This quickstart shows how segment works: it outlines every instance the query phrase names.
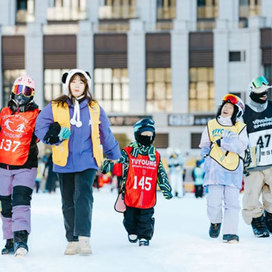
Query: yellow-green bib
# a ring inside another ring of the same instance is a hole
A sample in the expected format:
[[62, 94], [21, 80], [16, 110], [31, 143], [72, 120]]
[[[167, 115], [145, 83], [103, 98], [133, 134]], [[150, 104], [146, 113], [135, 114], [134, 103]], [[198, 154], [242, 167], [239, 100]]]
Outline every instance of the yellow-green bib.
[[208, 121], [208, 131], [210, 140], [213, 144], [210, 151], [209, 156], [212, 158], [221, 165], [221, 166], [230, 171], [234, 171], [238, 168], [240, 161], [239, 154], [228, 151], [224, 151], [217, 145], [216, 140], [222, 138], [222, 134], [225, 129], [238, 134], [243, 130], [246, 125], [243, 123], [238, 121], [234, 126], [229, 127], [223, 126], [218, 123], [216, 119], [215, 119]]
[[[103, 149], [100, 140], [99, 128], [100, 120], [100, 108], [97, 102], [93, 101], [91, 106], [89, 105], [90, 118], [92, 134], [91, 137], [93, 150], [93, 154], [96, 161], [98, 168], [102, 164], [103, 158]], [[62, 104], [57, 104], [56, 102], [52, 102], [52, 110], [54, 122], [58, 122], [61, 127], [66, 127], [70, 129], [70, 117], [68, 104], [66, 102], [62, 107]], [[68, 153], [69, 155], [68, 143], [69, 139], [64, 141], [59, 145], [52, 145], [52, 156], [54, 164], [61, 166], [65, 166], [67, 163]]]

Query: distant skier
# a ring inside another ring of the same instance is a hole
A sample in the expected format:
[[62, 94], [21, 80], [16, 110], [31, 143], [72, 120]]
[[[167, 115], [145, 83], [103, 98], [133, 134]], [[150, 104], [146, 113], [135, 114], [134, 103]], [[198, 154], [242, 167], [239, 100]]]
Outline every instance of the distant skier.
[[172, 152], [168, 160], [169, 174], [170, 182], [172, 189], [172, 191], [173, 195], [179, 198], [182, 198], [184, 194], [183, 186], [183, 182], [184, 164], [185, 164], [184, 160], [179, 151], [175, 150], [177, 151]]
[[201, 162], [202, 161], [198, 160], [196, 162], [196, 167], [194, 167], [192, 173], [192, 177], [194, 181], [195, 187], [195, 197], [198, 198], [198, 197], [201, 198], [203, 197], [203, 188], [204, 172], [203, 168], [201, 166]]

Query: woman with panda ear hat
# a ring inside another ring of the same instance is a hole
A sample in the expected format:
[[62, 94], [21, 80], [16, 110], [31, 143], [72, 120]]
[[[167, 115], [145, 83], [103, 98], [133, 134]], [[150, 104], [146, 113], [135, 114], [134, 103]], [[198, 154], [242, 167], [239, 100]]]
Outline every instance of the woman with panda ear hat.
[[109, 160], [117, 160], [121, 155], [118, 143], [115, 139], [110, 129], [110, 123], [103, 109], [93, 98], [90, 92], [91, 80], [89, 73], [79, 69], [73, 69], [68, 72], [63, 74], [62, 79], [64, 94], [51, 102], [43, 109], [37, 119], [35, 132], [38, 138], [46, 144], [52, 145], [53, 159], [53, 171], [57, 173], [59, 177], [62, 200], [62, 209], [64, 218], [64, 222], [68, 244], [64, 254], [69, 255], [73, 255], [78, 253], [82, 255], [87, 255], [91, 254], [90, 244], [89, 240], [91, 228], [91, 220], [93, 200], [92, 189], [93, 182], [97, 171], [103, 160], [103, 151], [107, 156]]

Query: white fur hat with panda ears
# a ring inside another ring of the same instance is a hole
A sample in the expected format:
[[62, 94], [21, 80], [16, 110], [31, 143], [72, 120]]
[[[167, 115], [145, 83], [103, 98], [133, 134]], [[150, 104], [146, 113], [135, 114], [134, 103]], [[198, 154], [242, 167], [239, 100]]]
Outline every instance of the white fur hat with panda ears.
[[62, 76], [63, 90], [64, 94], [69, 94], [69, 83], [71, 79], [73, 76], [74, 75], [78, 73], [82, 74], [87, 80], [89, 89], [91, 92], [91, 77], [89, 73], [89, 72], [86, 71], [86, 72], [80, 69], [73, 69], [68, 72], [65, 72]]

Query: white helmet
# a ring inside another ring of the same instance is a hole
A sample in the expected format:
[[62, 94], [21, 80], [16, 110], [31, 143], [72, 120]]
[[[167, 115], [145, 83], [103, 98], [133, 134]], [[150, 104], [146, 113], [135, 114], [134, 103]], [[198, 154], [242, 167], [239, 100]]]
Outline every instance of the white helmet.
[[225, 95], [222, 99], [223, 102], [228, 102], [232, 104], [237, 106], [238, 110], [237, 116], [235, 117], [240, 118], [242, 116], [245, 110], [245, 105], [241, 98], [240, 98], [237, 96], [232, 94], [229, 94]]
[[269, 83], [265, 77], [266, 76], [261, 76], [256, 78], [251, 81], [248, 87], [249, 95], [252, 91], [253, 92], [257, 94], [262, 93], [269, 89], [270, 88], [272, 88], [272, 86], [269, 85]]

